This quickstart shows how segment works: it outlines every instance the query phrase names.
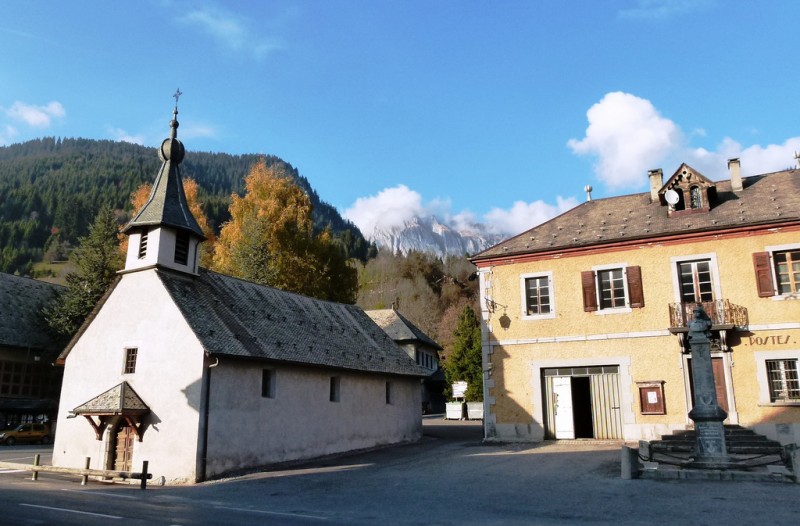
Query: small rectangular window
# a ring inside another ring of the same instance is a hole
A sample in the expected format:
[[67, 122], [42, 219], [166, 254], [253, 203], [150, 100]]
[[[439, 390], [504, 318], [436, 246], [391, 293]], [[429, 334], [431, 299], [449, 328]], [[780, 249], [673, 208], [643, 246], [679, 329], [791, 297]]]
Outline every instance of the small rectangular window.
[[392, 382], [387, 381], [385, 384], [385, 403], [388, 404], [392, 404]]
[[330, 396], [329, 398], [331, 402], [340, 402], [340, 377], [335, 377], [335, 376], [330, 378]]
[[125, 348], [125, 355], [124, 374], [131, 374], [135, 373], [138, 350], [137, 348]]
[[617, 269], [601, 270], [597, 272], [598, 281], [600, 293], [600, 309], [604, 309], [621, 308], [626, 306], [625, 289], [622, 268]]
[[141, 234], [140, 239], [138, 255], [138, 259], [144, 259], [146, 255], [148, 240], [148, 231], [143, 231]]
[[525, 279], [526, 299], [526, 311], [527, 315], [536, 315], [549, 314], [551, 309], [550, 302], [550, 289], [547, 276], [535, 277]]
[[777, 285], [778, 294], [788, 294], [800, 292], [800, 250], [789, 250], [791, 251], [775, 252], [773, 255]]
[[530, 320], [543, 319], [551, 319], [555, 317], [555, 308], [552, 272], [547, 271], [536, 273], [526, 273], [520, 275], [521, 297], [521, 309], [522, 319]]
[[176, 235], [176, 240], [174, 262], [179, 264], [186, 265], [188, 261], [189, 243], [190, 236], [187, 231], [179, 230]]
[[798, 376], [798, 359], [787, 359], [785, 360], [766, 360], [766, 368], [767, 372], [769, 393], [771, 402], [800, 402], [800, 380]]
[[275, 377], [276, 375], [275, 370], [269, 369], [263, 369], [262, 372], [262, 388], [261, 396], [265, 398], [275, 398], [276, 385], [275, 384]]

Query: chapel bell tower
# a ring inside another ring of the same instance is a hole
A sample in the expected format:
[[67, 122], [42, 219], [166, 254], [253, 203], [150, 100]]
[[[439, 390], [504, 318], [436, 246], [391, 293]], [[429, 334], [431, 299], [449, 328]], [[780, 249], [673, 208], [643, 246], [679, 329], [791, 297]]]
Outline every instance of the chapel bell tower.
[[199, 244], [206, 239], [199, 225], [189, 209], [184, 191], [179, 166], [185, 155], [184, 145], [177, 139], [178, 115], [177, 102], [181, 93], [178, 89], [175, 95], [176, 103], [170, 125], [170, 136], [163, 141], [158, 151], [162, 164], [147, 202], [122, 231], [128, 236], [128, 247], [124, 271], [126, 272], [159, 266], [193, 274], [198, 274]]

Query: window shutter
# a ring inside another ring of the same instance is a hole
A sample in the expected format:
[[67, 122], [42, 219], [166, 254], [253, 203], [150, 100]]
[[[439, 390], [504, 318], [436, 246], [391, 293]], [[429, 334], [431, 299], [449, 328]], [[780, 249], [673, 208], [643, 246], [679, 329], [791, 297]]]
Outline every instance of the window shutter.
[[775, 295], [772, 272], [770, 264], [770, 256], [769, 252], [758, 252], [753, 254], [753, 259], [758, 295], [760, 297], [770, 297]]
[[584, 311], [587, 312], [598, 311], [596, 289], [596, 280], [594, 271], [583, 271], [581, 275], [583, 293]]
[[630, 266], [626, 268], [630, 307], [633, 308], [643, 308], [645, 304], [644, 303], [643, 290], [641, 274], [641, 266]]

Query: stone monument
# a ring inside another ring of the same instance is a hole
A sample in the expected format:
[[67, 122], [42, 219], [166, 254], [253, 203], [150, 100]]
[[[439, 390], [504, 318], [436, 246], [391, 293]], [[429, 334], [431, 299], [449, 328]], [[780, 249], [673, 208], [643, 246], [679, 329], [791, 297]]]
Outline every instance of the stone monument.
[[689, 467], [712, 469], [723, 469], [734, 467], [727, 451], [723, 421], [727, 418], [727, 414], [718, 404], [710, 354], [710, 334], [711, 320], [699, 304], [693, 311], [693, 317], [688, 326], [688, 341], [691, 351], [691, 363], [694, 395], [693, 396], [694, 406], [688, 415], [695, 423], [696, 441], [693, 458], [685, 465]]

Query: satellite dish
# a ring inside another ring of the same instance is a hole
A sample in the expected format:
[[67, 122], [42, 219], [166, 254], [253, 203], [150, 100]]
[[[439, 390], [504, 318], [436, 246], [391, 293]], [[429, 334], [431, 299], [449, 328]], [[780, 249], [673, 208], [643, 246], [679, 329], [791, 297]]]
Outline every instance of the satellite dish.
[[668, 204], [673, 205], [677, 204], [680, 198], [679, 194], [675, 191], [675, 190], [671, 189], [666, 191], [664, 195], [665, 199]]

